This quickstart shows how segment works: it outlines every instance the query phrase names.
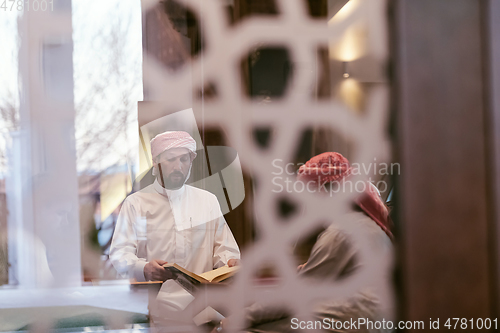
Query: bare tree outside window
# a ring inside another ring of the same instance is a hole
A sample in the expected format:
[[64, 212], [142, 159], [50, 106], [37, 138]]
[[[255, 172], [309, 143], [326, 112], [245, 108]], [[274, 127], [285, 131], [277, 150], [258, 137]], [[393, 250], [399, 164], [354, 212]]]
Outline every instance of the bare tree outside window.
[[[142, 100], [140, 2], [124, 4], [117, 1], [102, 2], [73, 0], [73, 31], [74, 49], [73, 54], [74, 76], [75, 134], [78, 173], [80, 180], [80, 195], [84, 196], [89, 193], [82, 193], [93, 187], [99, 192], [99, 182], [94, 182], [95, 186], [88, 186], [85, 181], [90, 178], [98, 181], [101, 174], [110, 168], [126, 165], [128, 170], [134, 170], [137, 158], [137, 101]], [[9, 150], [12, 144], [12, 135], [20, 130], [19, 107], [19, 84], [17, 78], [19, 41], [17, 35], [17, 11], [16, 16], [4, 21], [1, 26], [2, 41], [8, 41], [0, 55], [2, 74], [0, 81], [0, 255], [0, 285], [8, 283], [7, 224], [8, 214], [6, 207], [5, 178], [9, 176]], [[87, 223], [94, 221], [81, 221]]]
[[[102, 11], [102, 2], [88, 2], [74, 1], [74, 78], [75, 82], [76, 140], [79, 172], [88, 171], [101, 171], [113, 165], [128, 163], [133, 163], [136, 146], [134, 138], [129, 138], [136, 133], [137, 109], [137, 100], [142, 100], [140, 28], [129, 7], [120, 6], [119, 2], [115, 1], [114, 6], [105, 7], [106, 14], [102, 14], [93, 20], [93, 27], [87, 23], [95, 13], [96, 6]], [[134, 36], [132, 31], [137, 31], [140, 37]]]

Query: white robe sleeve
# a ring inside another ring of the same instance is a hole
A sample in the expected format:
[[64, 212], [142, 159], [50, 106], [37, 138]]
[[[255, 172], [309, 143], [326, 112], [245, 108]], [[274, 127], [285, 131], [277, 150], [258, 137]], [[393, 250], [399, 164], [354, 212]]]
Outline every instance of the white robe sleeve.
[[214, 207], [215, 217], [215, 232], [213, 254], [213, 269], [225, 266], [230, 259], [240, 259], [240, 253], [239, 248], [230, 229], [225, 220], [219, 206], [217, 199], [215, 199]]
[[130, 204], [129, 200], [125, 200], [119, 214], [113, 237], [112, 243], [110, 249], [110, 261], [118, 272], [123, 276], [128, 275], [129, 278], [134, 278], [138, 281], [145, 281], [144, 272], [144, 267], [147, 262], [145, 258], [139, 258], [137, 255], [138, 240], [137, 227], [134, 222], [137, 218], [134, 207]]

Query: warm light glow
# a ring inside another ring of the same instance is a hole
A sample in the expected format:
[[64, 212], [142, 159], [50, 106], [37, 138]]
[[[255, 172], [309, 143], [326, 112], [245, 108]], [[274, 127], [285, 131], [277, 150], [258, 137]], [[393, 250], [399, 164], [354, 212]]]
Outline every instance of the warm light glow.
[[355, 25], [348, 28], [343, 36], [338, 43], [331, 45], [329, 49], [330, 53], [330, 58], [333, 59], [345, 62], [353, 61], [362, 57], [366, 52], [366, 35], [365, 31], [363, 27], [359, 25]]
[[129, 173], [116, 173], [114, 174], [105, 174], [101, 175], [100, 180], [100, 189], [101, 197], [100, 195], [101, 205], [101, 220], [106, 219], [123, 201], [132, 190], [132, 186]]
[[339, 90], [339, 95], [342, 101], [347, 105], [353, 110], [358, 112], [362, 112], [364, 103], [364, 97], [363, 90], [361, 84], [356, 80], [351, 78], [347, 78], [341, 82]]
[[146, 130], [140, 132], [139, 155], [139, 170], [137, 175], [135, 181], [139, 181], [148, 173], [152, 166], [151, 151], [150, 142], [151, 138]]

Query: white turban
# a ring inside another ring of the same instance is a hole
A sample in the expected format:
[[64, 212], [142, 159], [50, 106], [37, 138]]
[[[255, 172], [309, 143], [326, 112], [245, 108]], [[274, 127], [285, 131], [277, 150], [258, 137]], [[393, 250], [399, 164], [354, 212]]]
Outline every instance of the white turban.
[[[187, 132], [183, 131], [167, 131], [156, 136], [150, 141], [152, 158], [153, 162], [155, 161], [156, 157], [165, 151], [174, 148], [184, 148], [188, 149], [192, 160], [197, 156], [196, 149], [196, 142]], [[153, 171], [153, 175], [156, 175], [155, 168]]]
[[193, 160], [196, 156], [196, 142], [187, 132], [181, 131], [167, 131], [156, 136], [150, 141], [151, 145], [151, 151], [153, 161], [156, 157], [165, 151], [174, 148], [187, 148], [191, 155]]

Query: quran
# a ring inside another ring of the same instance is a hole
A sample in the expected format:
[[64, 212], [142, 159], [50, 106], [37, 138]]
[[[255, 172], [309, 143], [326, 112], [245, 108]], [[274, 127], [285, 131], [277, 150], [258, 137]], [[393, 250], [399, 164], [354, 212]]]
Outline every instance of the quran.
[[182, 286], [184, 289], [192, 294], [197, 290], [200, 285], [205, 284], [217, 284], [228, 279], [232, 277], [239, 268], [238, 266], [228, 267], [227, 265], [216, 269], [205, 272], [201, 274], [196, 274], [174, 263], [172, 264], [168, 263], [163, 265], [164, 269], [169, 271], [172, 275], [172, 279]]

